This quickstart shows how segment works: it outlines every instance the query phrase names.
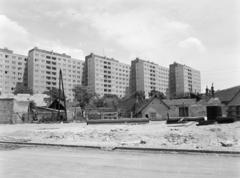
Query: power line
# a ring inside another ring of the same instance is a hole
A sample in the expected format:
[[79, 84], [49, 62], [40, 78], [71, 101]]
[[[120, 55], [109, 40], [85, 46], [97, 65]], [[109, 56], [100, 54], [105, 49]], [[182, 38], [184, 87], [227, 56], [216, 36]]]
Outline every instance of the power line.
[[211, 72], [218, 71], [231, 70], [238, 70], [236, 69], [240, 70], [240, 68], [231, 68], [227, 69], [219, 69], [205, 70], [200, 71], [202, 72], [206, 72], [210, 71]]
[[226, 74], [235, 73], [239, 71], [230, 71], [224, 72], [218, 71], [214, 73], [201, 73], [201, 75], [206, 75], [204, 76], [209, 75], [213, 75]]

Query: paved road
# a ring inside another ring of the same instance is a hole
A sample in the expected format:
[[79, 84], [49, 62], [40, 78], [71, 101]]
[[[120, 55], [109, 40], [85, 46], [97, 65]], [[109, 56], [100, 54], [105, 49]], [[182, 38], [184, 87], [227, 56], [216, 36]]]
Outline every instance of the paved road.
[[190, 155], [170, 154], [150, 153], [114, 151], [88, 150], [65, 148], [21, 148], [12, 150], [0, 149], [0, 178], [10, 178], [14, 177], [27, 178], [75, 178], [85, 177], [90, 178], [94, 177], [99, 178], [125, 178], [129, 177], [134, 178], [140, 178], [144, 177], [153, 178], [162, 178], [166, 177], [171, 178], [176, 178], [180, 177], [189, 178], [204, 177], [215, 178], [223, 178], [240, 177], [240, 157], [208, 155]]

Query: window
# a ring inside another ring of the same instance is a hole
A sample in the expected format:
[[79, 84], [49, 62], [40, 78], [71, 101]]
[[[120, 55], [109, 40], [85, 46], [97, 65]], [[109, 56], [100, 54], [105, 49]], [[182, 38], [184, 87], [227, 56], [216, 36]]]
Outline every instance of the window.
[[156, 120], [156, 113], [150, 113], [150, 119], [155, 120]]

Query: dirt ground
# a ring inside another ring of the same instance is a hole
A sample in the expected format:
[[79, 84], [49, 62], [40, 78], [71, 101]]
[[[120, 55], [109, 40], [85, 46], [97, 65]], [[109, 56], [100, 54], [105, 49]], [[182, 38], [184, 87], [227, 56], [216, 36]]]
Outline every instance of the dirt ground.
[[86, 123], [47, 124], [27, 124], [5, 125], [0, 125], [0, 141], [12, 141], [41, 143], [64, 144], [83, 145], [108, 147], [123, 146], [137, 147], [160, 148], [192, 149], [207, 150], [240, 151], [240, 122], [237, 122], [229, 124], [219, 124], [204, 126], [196, 126], [196, 123], [190, 122], [184, 125], [180, 124], [168, 125], [161, 121], [156, 122], [151, 122], [147, 124], [130, 124], [108, 125], [86, 125]]

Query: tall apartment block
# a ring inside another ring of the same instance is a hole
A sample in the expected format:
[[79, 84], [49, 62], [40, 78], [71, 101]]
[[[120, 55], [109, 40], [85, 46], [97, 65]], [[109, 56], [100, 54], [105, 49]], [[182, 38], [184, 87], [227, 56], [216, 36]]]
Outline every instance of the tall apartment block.
[[76, 85], [82, 84], [82, 78], [83, 74], [84, 62], [76, 59], [71, 58], [69, 55], [56, 53], [52, 51], [48, 51], [39, 49], [36, 47], [29, 51], [28, 56], [28, 88], [33, 90], [34, 93], [41, 93], [53, 87], [59, 88], [59, 72], [62, 68], [63, 79], [65, 94], [67, 96], [67, 100], [73, 101], [74, 97], [73, 95], [72, 88]]
[[87, 86], [92, 86], [95, 91], [95, 92], [101, 96], [104, 96], [104, 94], [115, 94], [119, 97], [129, 96], [129, 87], [130, 69], [130, 65], [125, 64], [118, 61], [112, 58], [109, 58], [96, 55], [92, 53], [91, 54], [85, 57], [85, 79], [84, 84]]
[[169, 79], [168, 78], [169, 72], [168, 68], [162, 67], [152, 62], [147, 61], [136, 58], [135, 60], [131, 61], [131, 83], [130, 81], [131, 94], [133, 94], [137, 91], [145, 91], [145, 96], [148, 97], [151, 90], [156, 90], [162, 92], [166, 96], [168, 93], [168, 83]]
[[8, 50], [7, 48], [1, 49], [0, 47], [0, 93], [4, 94], [13, 93], [15, 90], [20, 89], [24, 89], [23, 90], [27, 88], [27, 82], [28, 84], [27, 77], [27, 56], [16, 54], [14, 54], [12, 50]]
[[170, 93], [170, 97], [173, 97], [177, 95], [187, 93], [191, 91], [195, 93], [200, 93], [201, 91], [201, 80], [200, 71], [194, 69], [185, 65], [184, 65], [174, 62], [174, 63], [170, 65], [169, 82]]

